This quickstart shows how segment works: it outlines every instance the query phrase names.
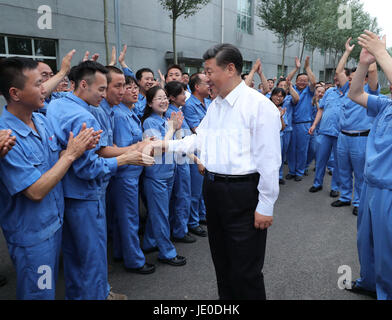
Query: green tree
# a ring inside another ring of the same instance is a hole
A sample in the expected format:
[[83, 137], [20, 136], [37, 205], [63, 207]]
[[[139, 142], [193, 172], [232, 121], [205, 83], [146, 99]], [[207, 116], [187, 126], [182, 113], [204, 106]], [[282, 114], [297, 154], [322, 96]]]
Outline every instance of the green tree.
[[312, 18], [311, 14], [312, 14], [311, 10], [306, 10], [309, 6], [309, 0], [259, 0], [259, 4], [257, 8], [257, 15], [261, 20], [258, 24], [259, 27], [272, 31], [278, 38], [282, 46], [282, 70], [284, 70], [285, 56], [286, 50], [289, 44], [302, 27], [310, 22]]
[[196, 14], [199, 10], [210, 2], [210, 0], [159, 0], [164, 9], [170, 12], [169, 16], [172, 21], [172, 40], [173, 44], [174, 64], [178, 63], [177, 55], [176, 42], [176, 37], [177, 19], [182, 16], [186, 19], [187, 18]]

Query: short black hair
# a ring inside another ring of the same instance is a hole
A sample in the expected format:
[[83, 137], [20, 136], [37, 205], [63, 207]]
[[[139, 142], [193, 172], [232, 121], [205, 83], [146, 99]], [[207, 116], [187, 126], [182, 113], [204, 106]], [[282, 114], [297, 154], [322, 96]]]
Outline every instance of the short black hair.
[[182, 83], [178, 81], [171, 81], [165, 85], [165, 90], [167, 94], [168, 97], [173, 96], [173, 97], [177, 97], [179, 95], [184, 91], [184, 87]]
[[130, 76], [125, 76], [125, 83], [126, 85], [135, 84], [139, 87], [139, 85], [137, 81], [134, 77]]
[[299, 73], [296, 78], [296, 80], [301, 76], [307, 76], [308, 78], [308, 74], [306, 73]]
[[241, 75], [243, 68], [243, 57], [239, 49], [231, 44], [225, 43], [223, 44], [219, 44], [212, 47], [205, 52], [203, 56], [203, 60], [207, 60], [215, 58], [218, 66], [225, 67], [232, 62], [235, 66], [238, 75]]
[[287, 93], [286, 92], [283, 88], [274, 88], [271, 93], [271, 97], [275, 95], [279, 95], [277, 94], [281, 93], [283, 97], [286, 97]]
[[111, 83], [112, 79], [111, 73], [120, 74], [124, 74], [122, 70], [114, 66], [108, 66], [104, 67], [108, 70], [108, 73], [106, 75], [108, 84]]
[[241, 75], [242, 80], [245, 80], [245, 77], [249, 75], [249, 73], [245, 73]]
[[26, 70], [35, 70], [38, 66], [38, 62], [30, 58], [14, 57], [4, 59], [0, 63], [0, 91], [6, 100], [9, 101], [10, 97], [9, 90], [13, 87], [23, 90], [26, 82], [26, 76], [22, 73]]
[[84, 61], [86, 62], [82, 62], [78, 65], [76, 67], [73, 72], [73, 76], [75, 84], [75, 90], [79, 88], [80, 83], [82, 80], [86, 80], [89, 85], [93, 82], [92, 80], [93, 76], [95, 79], [95, 75], [98, 71], [106, 76], [107, 75], [109, 71], [101, 64], [97, 62], [93, 61]]
[[69, 75], [68, 73], [68, 78], [69, 80], [74, 82], [75, 80], [74, 81], [75, 77], [75, 71], [77, 68], [77, 66], [73, 66], [70, 70]]
[[149, 68], [143, 68], [139, 69], [136, 73], [136, 75], [135, 75], [137, 80], [140, 81], [142, 79], [143, 73], [152, 73], [154, 76], [154, 72]]
[[181, 66], [177, 64], [172, 64], [174, 65], [170, 65], [167, 70], [167, 74], [171, 69], [176, 69], [180, 71], [181, 71], [182, 75], [183, 74], [183, 70]]
[[191, 91], [193, 94], [195, 91], [195, 87], [200, 84], [202, 80], [201, 81], [200, 75], [203, 73], [195, 73], [190, 77], [189, 84], [188, 84]]

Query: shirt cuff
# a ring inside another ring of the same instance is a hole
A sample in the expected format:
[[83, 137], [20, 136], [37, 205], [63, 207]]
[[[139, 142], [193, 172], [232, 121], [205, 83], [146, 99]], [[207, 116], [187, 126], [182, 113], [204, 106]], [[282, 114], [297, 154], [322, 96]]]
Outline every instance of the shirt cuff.
[[367, 108], [367, 112], [368, 116], [375, 117], [377, 116], [378, 112], [378, 103], [379, 97], [377, 96], [372, 95], [368, 95]]
[[106, 161], [107, 164], [111, 174], [115, 174], [117, 172], [118, 164], [117, 159], [115, 158], [107, 158]]
[[268, 205], [259, 201], [258, 206], [257, 204], [256, 212], [260, 214], [265, 216], [269, 216], [272, 217], [273, 215], [274, 206]]

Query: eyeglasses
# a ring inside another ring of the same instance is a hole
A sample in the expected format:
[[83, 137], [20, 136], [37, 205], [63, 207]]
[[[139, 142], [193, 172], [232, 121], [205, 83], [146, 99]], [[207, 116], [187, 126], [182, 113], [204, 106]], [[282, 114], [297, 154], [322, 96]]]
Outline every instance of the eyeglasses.
[[160, 101], [158, 102], [168, 101], [168, 99], [165, 95], [165, 97], [162, 97], [154, 98], [153, 101]]

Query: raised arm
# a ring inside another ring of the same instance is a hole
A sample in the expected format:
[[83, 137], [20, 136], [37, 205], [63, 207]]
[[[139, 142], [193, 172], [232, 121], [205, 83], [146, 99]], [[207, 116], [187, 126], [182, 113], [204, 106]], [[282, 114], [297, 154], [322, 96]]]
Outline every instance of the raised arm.
[[72, 50], [63, 58], [61, 68], [59, 72], [47, 81], [43, 83], [43, 87], [45, 88], [46, 93], [46, 97], [50, 96], [50, 95], [57, 87], [60, 82], [68, 75], [71, 68], [71, 64], [72, 58], [76, 51]]
[[363, 34], [358, 38], [358, 43], [370, 53], [374, 56], [377, 62], [380, 66], [384, 72], [391, 84], [392, 82], [392, 58], [386, 49], [386, 35], [381, 39], [375, 34], [367, 30], [365, 30]]
[[340, 87], [343, 87], [349, 80], [345, 72], [345, 67], [347, 63], [347, 61], [352, 51], [355, 47], [355, 45], [350, 45], [352, 38], [350, 37], [346, 42], [345, 47], [345, 51], [341, 59], [340, 60], [336, 69], [336, 75], [339, 81], [340, 85]]
[[300, 98], [299, 94], [297, 92], [294, 88], [290, 79], [288, 78], [287, 77], [287, 82], [289, 87], [289, 91], [292, 98], [292, 101], [293, 105], [297, 105], [298, 101], [299, 103]]
[[350, 90], [348, 96], [351, 100], [367, 108], [368, 94], [364, 90], [363, 85], [364, 87], [364, 82], [370, 66], [375, 64], [376, 59], [368, 51], [364, 47], [361, 52], [359, 65], [356, 71], [353, 79], [351, 83]]
[[260, 78], [262, 84], [263, 92], [261, 93], [266, 94], [269, 92], [269, 85], [267, 79], [263, 73], [262, 68], [262, 66], [261, 61], [258, 69], [257, 72]]
[[245, 80], [245, 84], [250, 87], [251, 87], [252, 83], [254, 79], [254, 76], [258, 69], [259, 69], [260, 63], [261, 65], [260, 59], [257, 59], [247, 77]]
[[297, 56], [295, 59], [295, 69], [292, 70], [287, 77], [287, 80], [288, 78], [290, 82], [291, 82], [295, 75], [300, 69], [301, 67], [301, 63]]
[[310, 89], [313, 93], [314, 92], [317, 81], [315, 76], [311, 68], [310, 63], [310, 58], [308, 55], [305, 60], [305, 71], [307, 74], [308, 75], [310, 84], [309, 83]]

